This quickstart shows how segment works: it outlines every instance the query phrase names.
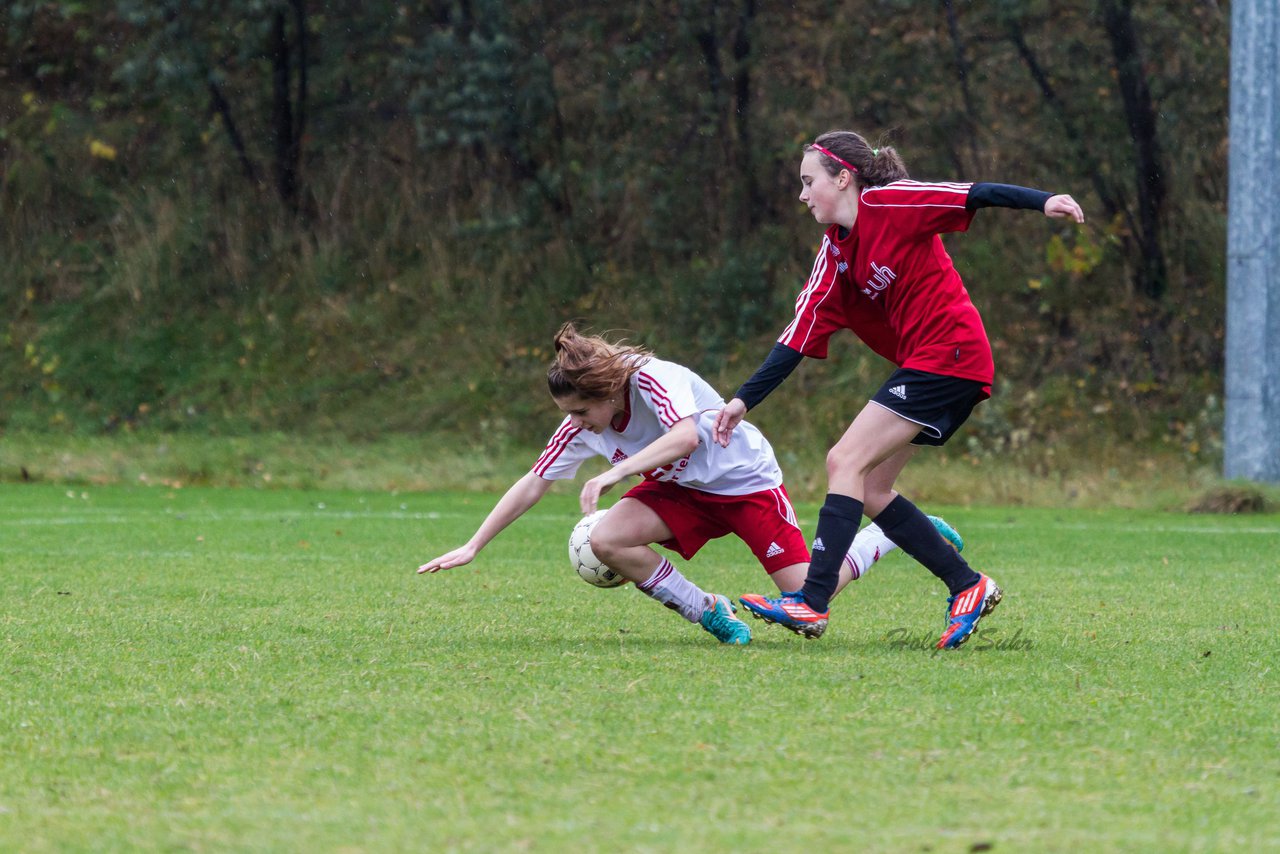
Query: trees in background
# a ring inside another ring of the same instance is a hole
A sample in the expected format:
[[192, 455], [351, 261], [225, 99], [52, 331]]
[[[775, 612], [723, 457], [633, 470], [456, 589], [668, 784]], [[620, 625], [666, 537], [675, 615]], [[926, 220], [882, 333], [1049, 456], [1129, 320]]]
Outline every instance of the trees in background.
[[1136, 293], [1158, 301], [1167, 288], [1166, 217], [1178, 201], [1222, 203], [1201, 193], [1180, 200], [1169, 176], [1182, 151], [1220, 149], [1225, 132], [1226, 19], [1215, 3], [1184, 4], [1099, 0], [1095, 3], [1000, 2], [975, 6], [944, 0], [931, 8], [897, 0], [797, 3], [784, 10], [760, 8], [754, 0], [669, 0], [598, 9], [563, 2], [371, 2], [357, 9], [305, 0], [123, 0], [94, 2], [11, 3], [4, 47], [6, 108], [12, 117], [24, 95], [112, 126], [133, 158], [129, 174], [157, 178], [200, 171], [213, 159], [235, 164], [246, 185], [267, 188], [286, 212], [299, 214], [309, 193], [306, 174], [335, 165], [334, 153], [372, 150], [411, 125], [421, 153], [447, 167], [422, 173], [431, 189], [456, 187], [452, 151], [464, 151], [501, 196], [527, 204], [523, 219], [572, 218], [576, 199], [594, 197], [620, 218], [657, 211], [636, 240], [649, 248], [685, 235], [732, 240], [778, 219], [778, 193], [798, 140], [839, 124], [892, 135], [929, 172], [961, 176], [1010, 166], [1091, 191], [1096, 210], [1121, 218], [1125, 259]]
[[1022, 219], [964, 238], [965, 268], [995, 283], [982, 294], [1017, 346], [1007, 360], [1019, 377], [1051, 370], [1066, 354], [1163, 383], [1175, 372], [1217, 372], [1224, 243], [1228, 17], [1216, 2], [908, 2], [904, 0], [804, 0], [783, 6], [748, 0], [666, 0], [593, 6], [556, 0], [372, 0], [357, 6], [301, 0], [95, 0], [10, 3], [0, 46], [0, 206], [5, 302], [34, 324], [42, 308], [110, 293], [141, 295], [148, 288], [121, 277], [149, 274], [156, 293], [196, 293], [232, 303], [271, 294], [368, 296], [377, 281], [395, 280], [441, 317], [464, 302], [478, 275], [494, 308], [536, 298], [556, 311], [656, 320], [711, 358], [729, 358], [740, 338], [770, 333], [812, 251], [813, 227], [792, 206], [799, 144], [831, 127], [853, 127], [899, 147], [917, 177], [1002, 180], [1072, 191], [1092, 216], [1087, 231], [1056, 230]]

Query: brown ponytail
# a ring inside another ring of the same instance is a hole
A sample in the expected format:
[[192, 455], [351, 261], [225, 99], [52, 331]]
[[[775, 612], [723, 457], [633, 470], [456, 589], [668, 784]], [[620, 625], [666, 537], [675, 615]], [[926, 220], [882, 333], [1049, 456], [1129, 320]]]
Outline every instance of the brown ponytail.
[[646, 349], [621, 343], [613, 344], [601, 337], [580, 334], [571, 321], [562, 326], [553, 339], [555, 356], [547, 372], [548, 389], [553, 397], [558, 398], [574, 395], [593, 400], [605, 400], [618, 394], [627, 383], [632, 375], [653, 354]]

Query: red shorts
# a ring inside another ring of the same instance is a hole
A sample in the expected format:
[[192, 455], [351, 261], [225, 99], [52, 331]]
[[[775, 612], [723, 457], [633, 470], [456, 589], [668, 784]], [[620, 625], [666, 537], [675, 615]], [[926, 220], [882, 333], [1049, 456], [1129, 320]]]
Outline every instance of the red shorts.
[[667, 482], [645, 480], [629, 490], [624, 497], [636, 499], [654, 511], [673, 533], [673, 538], [660, 544], [687, 559], [692, 558], [708, 541], [733, 533], [746, 543], [768, 573], [799, 563], [809, 563], [810, 555], [785, 487], [737, 496], [717, 495]]

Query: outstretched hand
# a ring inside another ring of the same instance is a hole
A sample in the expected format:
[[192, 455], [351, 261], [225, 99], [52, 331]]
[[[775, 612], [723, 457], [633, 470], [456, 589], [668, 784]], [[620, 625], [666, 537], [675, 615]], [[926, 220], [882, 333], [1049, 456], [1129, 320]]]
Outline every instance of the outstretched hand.
[[1081, 206], [1069, 195], [1061, 194], [1050, 197], [1046, 202], [1044, 208], [1045, 215], [1054, 218], [1069, 218], [1078, 223], [1084, 223], [1084, 216]]
[[477, 552], [475, 548], [468, 545], [464, 545], [432, 560], [420, 566], [417, 571], [418, 574], [433, 573], [443, 569], [448, 569], [467, 564], [473, 560]]
[[730, 441], [732, 433], [736, 427], [743, 419], [747, 410], [744, 402], [738, 398], [734, 398], [718, 413], [713, 429], [713, 439], [722, 447], [727, 447]]

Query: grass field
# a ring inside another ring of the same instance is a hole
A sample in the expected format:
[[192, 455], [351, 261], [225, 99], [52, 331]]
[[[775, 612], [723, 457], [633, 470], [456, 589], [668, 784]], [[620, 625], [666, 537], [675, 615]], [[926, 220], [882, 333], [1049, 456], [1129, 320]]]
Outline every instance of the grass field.
[[[571, 491], [557, 491], [465, 568], [418, 578], [417, 564], [464, 541], [495, 498], [485, 494], [0, 485], [0, 564], [3, 568], [0, 689], [0, 850], [577, 851], [1252, 851], [1280, 849], [1280, 609], [1276, 609], [1280, 516], [1194, 516], [1146, 511], [940, 508], [967, 538], [967, 556], [1006, 587], [1006, 600], [967, 648], [942, 656], [926, 646], [940, 630], [945, 591], [924, 570], [894, 553], [834, 604], [832, 629], [816, 643], [755, 622], [752, 646], [729, 649], [629, 588], [601, 591], [581, 583], [567, 566], [563, 541], [577, 515]], [[687, 567], [706, 588], [731, 594], [770, 589], [742, 545], [721, 540]], [[811, 532], [816, 508], [802, 505], [802, 523]]]

